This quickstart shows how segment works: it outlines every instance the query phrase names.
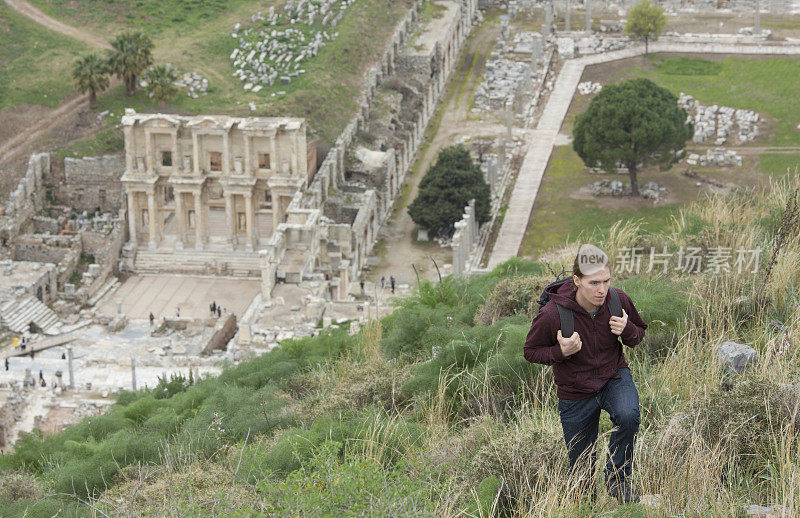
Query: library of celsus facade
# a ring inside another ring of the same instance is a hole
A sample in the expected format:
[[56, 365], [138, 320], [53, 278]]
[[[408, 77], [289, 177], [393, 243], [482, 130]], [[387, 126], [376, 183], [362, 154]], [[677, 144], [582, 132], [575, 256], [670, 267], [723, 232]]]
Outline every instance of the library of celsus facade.
[[287, 220], [287, 208], [295, 193], [306, 187], [310, 176], [305, 123], [301, 118], [237, 118], [225, 116], [184, 116], [157, 114], [137, 114], [130, 109], [122, 120], [126, 150], [126, 169], [122, 179], [127, 200], [130, 242], [138, 249], [181, 251], [188, 249], [200, 251], [252, 252], [268, 242], [277, 226]]

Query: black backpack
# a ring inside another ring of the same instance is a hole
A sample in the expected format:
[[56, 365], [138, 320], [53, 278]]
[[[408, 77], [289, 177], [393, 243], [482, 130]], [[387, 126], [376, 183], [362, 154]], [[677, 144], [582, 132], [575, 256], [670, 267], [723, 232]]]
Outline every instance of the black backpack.
[[[572, 310], [563, 306], [556, 304], [560, 319], [562, 336], [569, 337], [574, 333], [574, 316]], [[550, 301], [550, 297], [547, 291], [548, 288], [561, 285], [572, 280], [572, 272], [562, 271], [557, 277], [555, 281], [546, 286], [541, 295], [538, 301], [540, 311]], [[609, 290], [609, 308], [612, 316], [616, 316], [621, 317], [623, 313], [618, 292], [612, 286]]]

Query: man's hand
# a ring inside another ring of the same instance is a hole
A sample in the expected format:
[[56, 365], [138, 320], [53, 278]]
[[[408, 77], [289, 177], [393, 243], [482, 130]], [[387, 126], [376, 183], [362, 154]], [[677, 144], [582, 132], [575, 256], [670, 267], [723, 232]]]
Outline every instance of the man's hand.
[[623, 313], [622, 317], [612, 316], [609, 322], [611, 331], [611, 332], [619, 337], [626, 326], [628, 321], [628, 315], [623, 308]]
[[582, 344], [581, 340], [577, 332], [574, 332], [571, 337], [567, 338], [563, 337], [561, 330], [558, 330], [557, 337], [562, 354], [567, 357], [581, 350]]

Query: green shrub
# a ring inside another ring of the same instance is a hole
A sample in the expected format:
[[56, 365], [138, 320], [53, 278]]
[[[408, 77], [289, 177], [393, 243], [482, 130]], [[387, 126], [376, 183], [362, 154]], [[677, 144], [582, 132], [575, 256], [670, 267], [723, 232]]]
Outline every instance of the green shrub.
[[526, 315], [532, 318], [538, 310], [537, 302], [543, 290], [549, 281], [541, 277], [526, 277], [513, 277], [505, 279], [499, 282], [492, 291], [486, 301], [478, 310], [475, 316], [475, 324], [480, 325], [490, 325], [504, 318], [520, 314]]
[[283, 481], [265, 479], [258, 484], [258, 489], [265, 497], [265, 511], [267, 515], [283, 515], [288, 509], [296, 516], [435, 516], [435, 481], [420, 477], [420, 472], [401, 466], [386, 469], [374, 460], [361, 458], [341, 459], [342, 442], [328, 440], [313, 449], [301, 469], [295, 470]]

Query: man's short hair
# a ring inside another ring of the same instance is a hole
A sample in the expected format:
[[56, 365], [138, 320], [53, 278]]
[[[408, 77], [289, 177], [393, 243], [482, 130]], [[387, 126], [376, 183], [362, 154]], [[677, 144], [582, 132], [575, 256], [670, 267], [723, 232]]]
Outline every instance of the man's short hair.
[[591, 275], [606, 267], [611, 271], [611, 262], [607, 255], [602, 250], [595, 246], [590, 244], [583, 244], [579, 249], [573, 264], [573, 274], [581, 278], [587, 275]]

